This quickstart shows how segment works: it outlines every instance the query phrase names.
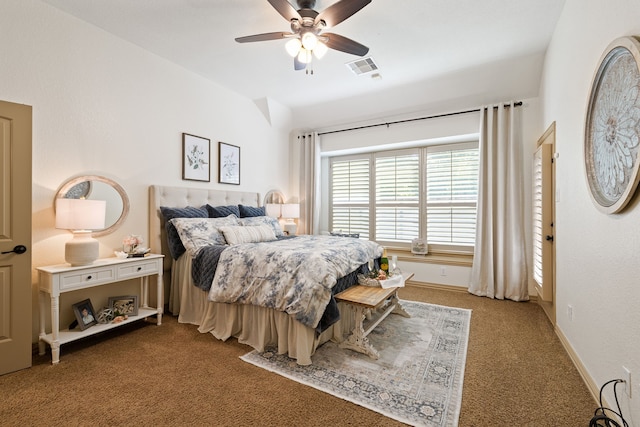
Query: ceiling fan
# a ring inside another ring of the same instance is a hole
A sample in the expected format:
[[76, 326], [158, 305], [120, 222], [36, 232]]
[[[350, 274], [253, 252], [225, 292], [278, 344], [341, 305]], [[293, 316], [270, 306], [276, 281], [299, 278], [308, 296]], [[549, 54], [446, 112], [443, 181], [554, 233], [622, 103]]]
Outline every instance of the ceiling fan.
[[356, 13], [372, 1], [370, 0], [340, 0], [319, 13], [314, 10], [316, 0], [297, 0], [298, 11], [286, 0], [267, 0], [285, 19], [290, 22], [292, 32], [272, 32], [235, 38], [238, 43], [255, 42], [282, 39], [290, 39], [285, 46], [288, 53], [294, 57], [294, 70], [304, 70], [311, 61], [313, 55], [320, 59], [329, 48], [364, 57], [368, 53], [369, 48], [349, 38], [333, 33], [322, 33], [324, 29], [333, 27]]

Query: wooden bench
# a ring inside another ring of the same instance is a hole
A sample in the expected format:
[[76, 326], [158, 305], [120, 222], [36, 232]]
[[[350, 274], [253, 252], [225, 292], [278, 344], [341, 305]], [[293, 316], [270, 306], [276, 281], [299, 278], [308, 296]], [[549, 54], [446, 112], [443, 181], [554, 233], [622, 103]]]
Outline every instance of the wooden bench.
[[[344, 302], [353, 308], [355, 317], [354, 320], [355, 325], [353, 330], [347, 339], [340, 343], [340, 347], [350, 349], [368, 355], [374, 359], [378, 359], [379, 353], [370, 343], [367, 336], [383, 320], [391, 313], [397, 314], [407, 317], [411, 317], [401, 306], [397, 297], [398, 287], [383, 289], [385, 288], [359, 285], [355, 285], [334, 296], [336, 300]], [[413, 278], [413, 273], [403, 274], [405, 281]], [[371, 316], [371, 313], [377, 313], [377, 316]], [[365, 320], [367, 320], [366, 330], [365, 328]], [[380, 308], [384, 311], [379, 312]]]

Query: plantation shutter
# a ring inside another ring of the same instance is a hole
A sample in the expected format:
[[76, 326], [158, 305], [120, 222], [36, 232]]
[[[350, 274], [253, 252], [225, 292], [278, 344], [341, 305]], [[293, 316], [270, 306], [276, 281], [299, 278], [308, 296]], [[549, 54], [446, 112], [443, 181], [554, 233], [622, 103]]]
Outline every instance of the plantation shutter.
[[552, 274], [553, 252], [551, 247], [553, 240], [547, 240], [547, 236], [553, 237], [552, 188], [552, 169], [551, 165], [552, 155], [552, 144], [542, 144], [535, 152], [533, 170], [534, 179], [533, 198], [533, 274], [537, 291], [543, 301], [553, 301], [553, 287]]
[[369, 239], [369, 222], [370, 162], [368, 157], [364, 158], [354, 158], [335, 160], [331, 162], [331, 182], [332, 205], [330, 217], [331, 231], [346, 233], [359, 233], [361, 238]]
[[476, 211], [478, 192], [479, 153], [476, 142], [444, 146], [428, 147], [426, 157], [426, 200], [427, 210], [426, 217], [427, 239], [429, 244], [471, 246], [475, 243], [476, 221]]
[[406, 242], [419, 236], [420, 221], [419, 217], [420, 183], [419, 153], [417, 149], [398, 153], [389, 152], [376, 154], [375, 163], [375, 235], [377, 241], [394, 242]]

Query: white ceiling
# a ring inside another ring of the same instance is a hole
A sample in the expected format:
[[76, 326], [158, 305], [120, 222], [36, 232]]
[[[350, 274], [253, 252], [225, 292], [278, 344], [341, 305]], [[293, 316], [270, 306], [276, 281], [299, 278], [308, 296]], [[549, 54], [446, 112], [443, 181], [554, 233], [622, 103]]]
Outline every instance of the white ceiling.
[[[330, 30], [370, 47], [368, 55], [379, 65], [380, 79], [354, 75], [344, 64], [360, 58], [331, 49], [322, 60], [313, 60], [313, 76], [293, 69], [293, 61], [284, 50], [284, 40], [239, 44], [233, 38], [260, 33], [290, 30], [288, 22], [265, 0], [41, 0], [51, 5], [133, 43], [251, 99], [260, 102], [269, 99], [291, 108], [297, 125], [310, 127], [329, 126], [341, 123], [415, 111], [437, 105], [440, 110], [456, 106], [458, 101], [484, 103], [504, 101], [504, 97], [531, 97], [537, 95], [543, 57], [564, 4], [564, 0], [375, 0], [354, 15]], [[320, 12], [337, 0], [317, 0], [315, 9]]]

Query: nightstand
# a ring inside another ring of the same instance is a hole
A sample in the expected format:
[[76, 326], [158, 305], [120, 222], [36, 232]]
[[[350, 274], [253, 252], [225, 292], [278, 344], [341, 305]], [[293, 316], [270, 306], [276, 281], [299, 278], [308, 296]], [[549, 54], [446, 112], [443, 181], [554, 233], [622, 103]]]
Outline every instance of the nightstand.
[[[67, 343], [139, 320], [145, 319], [150, 316], [156, 315], [156, 324], [161, 325], [163, 310], [163, 255], [149, 254], [143, 257], [119, 259], [114, 257], [110, 258], [98, 259], [92, 265], [74, 267], [67, 264], [38, 267], [40, 328], [39, 341], [39, 355], [45, 355], [45, 343], [50, 344], [52, 355], [52, 364], [58, 364], [60, 355], [60, 345]], [[59, 330], [59, 297], [61, 293], [100, 286], [140, 277], [140, 305], [137, 316], [132, 316], [120, 323], [98, 324], [84, 330]], [[153, 275], [157, 275], [157, 308], [149, 307], [149, 295], [148, 278]], [[45, 311], [48, 295], [51, 308], [51, 333], [47, 334], [45, 330]]]

